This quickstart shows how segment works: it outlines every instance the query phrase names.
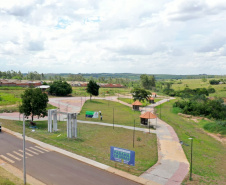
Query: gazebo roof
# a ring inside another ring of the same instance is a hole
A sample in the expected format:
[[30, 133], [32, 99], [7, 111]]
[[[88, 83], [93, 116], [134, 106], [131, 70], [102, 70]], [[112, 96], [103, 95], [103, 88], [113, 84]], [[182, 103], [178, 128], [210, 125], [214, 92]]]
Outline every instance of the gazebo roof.
[[133, 104], [132, 102], [132, 105], [136, 105], [141, 106], [143, 104], [137, 100], [137, 102], [136, 100]]
[[146, 112], [140, 116], [140, 118], [149, 119], [153, 119], [157, 118], [157, 116], [150, 112]]

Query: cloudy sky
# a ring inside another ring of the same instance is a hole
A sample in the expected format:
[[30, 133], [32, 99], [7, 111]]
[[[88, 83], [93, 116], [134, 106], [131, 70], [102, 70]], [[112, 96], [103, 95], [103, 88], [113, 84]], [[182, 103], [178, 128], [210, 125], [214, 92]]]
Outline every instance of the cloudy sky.
[[164, 74], [226, 74], [226, 0], [163, 0], [159, 1], [153, 0], [60, 0], [0, 0], [0, 71], [14, 70], [23, 72], [34, 71], [45, 73], [120, 73], [124, 72], [131, 73]]

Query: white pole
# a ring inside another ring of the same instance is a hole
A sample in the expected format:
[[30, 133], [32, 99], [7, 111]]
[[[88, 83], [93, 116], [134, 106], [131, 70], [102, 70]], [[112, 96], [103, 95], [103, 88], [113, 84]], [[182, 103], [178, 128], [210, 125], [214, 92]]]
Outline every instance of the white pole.
[[23, 113], [23, 166], [24, 180], [24, 184], [26, 184], [26, 162], [25, 159], [26, 161], [25, 152], [25, 118]]

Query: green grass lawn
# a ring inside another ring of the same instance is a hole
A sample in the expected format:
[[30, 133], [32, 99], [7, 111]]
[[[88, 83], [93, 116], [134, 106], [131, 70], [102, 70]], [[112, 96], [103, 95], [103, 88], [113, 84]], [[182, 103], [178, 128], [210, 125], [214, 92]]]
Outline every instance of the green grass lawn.
[[[136, 119], [136, 127], [143, 127], [145, 126], [141, 126], [140, 123], [139, 116], [142, 114], [138, 111], [134, 111], [129, 107], [125, 105], [123, 105], [117, 102], [105, 100], [98, 100], [96, 99], [91, 101], [87, 100], [83, 106], [82, 110], [78, 116], [78, 120], [100, 122], [100, 117], [98, 118], [86, 118], [85, 115], [86, 111], [101, 111], [103, 118], [102, 122], [108, 123], [112, 123], [113, 125], [113, 114], [114, 116], [114, 124], [124, 125], [129, 126], [133, 126], [134, 124], [134, 119]], [[114, 110], [114, 115], [113, 113]]]
[[[211, 97], [216, 97], [214, 96], [225, 98], [226, 96], [226, 84], [214, 85], [209, 84], [209, 80], [212, 80], [210, 79], [209, 79], [205, 82], [202, 81], [202, 79], [184, 79], [180, 81], [183, 83], [179, 84], [173, 84], [172, 87], [174, 90], [182, 90], [187, 87], [191, 89], [198, 88], [206, 88], [211, 87], [215, 89], [216, 91], [216, 92], [209, 95]], [[175, 82], [177, 82], [176, 80]]]
[[21, 102], [21, 98], [19, 97], [15, 94], [11, 93], [7, 91], [3, 91], [5, 92], [0, 92], [0, 106], [11, 105], [15, 104], [19, 102]]
[[[126, 103], [131, 104], [135, 101], [134, 100], [130, 98], [117, 98], [120, 100]], [[150, 102], [149, 104], [146, 100], [143, 102], [141, 102], [143, 107], [148, 106], [146, 105], [150, 105]], [[155, 98], [155, 103], [161, 100], [163, 99], [157, 98]]]
[[[99, 96], [103, 97], [108, 96], [114, 96], [119, 94], [126, 95], [130, 93], [131, 89], [129, 88], [100, 88], [99, 91]], [[86, 92], [86, 87], [72, 87], [73, 90], [72, 95], [73, 96], [87, 96], [88, 98], [89, 94], [87, 93]]]
[[0, 184], [3, 185], [20, 185], [24, 184], [22, 180], [16, 177], [1, 167], [0, 168]]
[[[137, 131], [135, 133], [135, 148], [133, 148], [133, 130], [129, 130], [120, 128], [115, 128], [96, 125], [84, 124], [78, 123], [78, 139], [68, 139], [67, 137], [66, 122], [58, 122], [58, 127], [59, 131], [54, 133], [47, 133], [48, 126], [47, 121], [38, 121], [37, 124], [38, 129], [33, 133], [29, 127], [28, 122], [26, 124], [26, 136], [28, 136], [49, 144], [56, 146], [77, 154], [94, 160], [105, 164], [128, 172], [135, 175], [139, 175], [141, 174], [155, 164], [157, 161], [158, 154], [157, 153], [157, 139], [155, 134], [150, 134]], [[135, 166], [130, 166], [120, 163], [116, 163], [110, 160], [110, 146], [113, 146], [127, 149], [135, 151]], [[19, 121], [3, 120], [0, 119], [2, 126], [14, 131], [22, 133], [22, 122]]]
[[[190, 140], [187, 138], [191, 137], [194, 138], [193, 147], [193, 180], [194, 181], [190, 182], [187, 177], [184, 181], [184, 184], [225, 184], [226, 180], [226, 147], [225, 145], [206, 134], [202, 127], [205, 123], [203, 122], [197, 123], [192, 120], [179, 116], [173, 112], [172, 104], [177, 100], [174, 100], [163, 104], [161, 108], [161, 118], [166, 122], [173, 127], [177, 134], [180, 140], [185, 143], [190, 145]], [[185, 153], [190, 162], [190, 146], [182, 145]], [[157, 107], [157, 112], [159, 113], [161, 107]]]

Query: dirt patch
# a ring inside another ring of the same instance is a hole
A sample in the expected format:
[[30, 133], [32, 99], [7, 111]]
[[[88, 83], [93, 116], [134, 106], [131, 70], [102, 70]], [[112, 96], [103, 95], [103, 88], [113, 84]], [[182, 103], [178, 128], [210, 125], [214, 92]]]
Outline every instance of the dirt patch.
[[13, 105], [4, 105], [0, 106], [0, 108], [15, 107], [19, 105], [15, 104]]
[[217, 134], [209, 133], [206, 132], [208, 135], [221, 142], [224, 144], [226, 144], [226, 137], [222, 136], [221, 134]]
[[[180, 113], [177, 114], [181, 116], [182, 116], [182, 117], [193, 120], [196, 124], [197, 122], [198, 124], [199, 120], [205, 119], [203, 120], [212, 121], [207, 118], [201, 117], [200, 117], [189, 115], [184, 114]], [[226, 144], [226, 137], [221, 135], [222, 134], [218, 134], [210, 133], [207, 132], [203, 129], [202, 129], [206, 134], [223, 143]]]

